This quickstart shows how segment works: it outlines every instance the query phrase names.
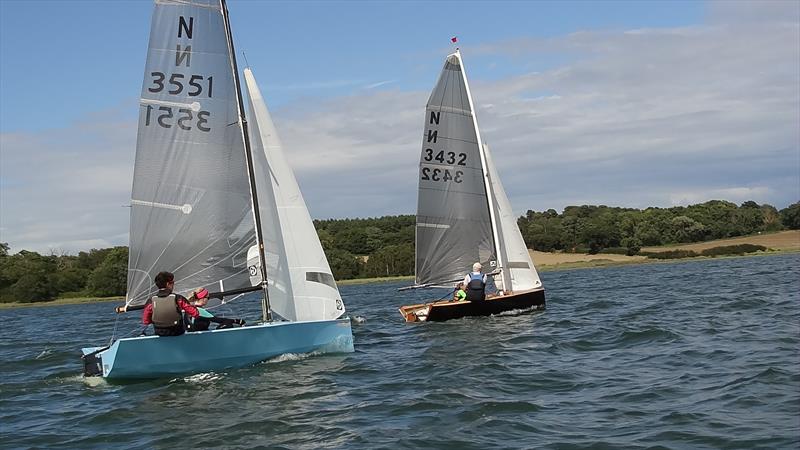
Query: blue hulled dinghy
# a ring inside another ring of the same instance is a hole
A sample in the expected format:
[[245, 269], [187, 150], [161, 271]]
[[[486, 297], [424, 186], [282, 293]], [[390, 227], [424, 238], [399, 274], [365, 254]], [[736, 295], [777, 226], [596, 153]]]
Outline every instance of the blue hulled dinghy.
[[156, 293], [154, 278], [159, 271], [174, 272], [174, 293], [185, 294], [200, 287], [212, 292], [209, 308], [237, 300], [261, 302], [261, 318], [255, 325], [188, 333], [178, 336], [139, 336], [112, 340], [109, 346], [83, 348], [84, 374], [115, 379], [155, 378], [247, 366], [285, 353], [332, 352], [354, 352], [351, 325], [335, 281], [293, 173], [286, 160], [274, 126], [251, 70], [243, 70], [249, 107], [245, 110], [225, 0], [156, 0], [153, 14], [141, 100], [131, 205], [129, 257], [126, 302], [121, 313], [142, 309]]

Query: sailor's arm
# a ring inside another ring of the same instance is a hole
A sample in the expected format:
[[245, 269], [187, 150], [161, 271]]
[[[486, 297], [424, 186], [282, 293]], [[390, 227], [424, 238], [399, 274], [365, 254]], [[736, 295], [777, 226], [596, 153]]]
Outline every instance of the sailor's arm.
[[146, 305], [136, 305], [132, 306], [126, 305], [121, 305], [123, 306], [119, 306], [115, 307], [115, 311], [117, 314], [144, 309]]

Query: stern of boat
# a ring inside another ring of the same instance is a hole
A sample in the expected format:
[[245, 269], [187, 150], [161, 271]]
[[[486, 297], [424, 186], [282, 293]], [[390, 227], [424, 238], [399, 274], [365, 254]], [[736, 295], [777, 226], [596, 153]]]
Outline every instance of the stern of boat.
[[92, 347], [82, 349], [82, 354], [81, 358], [84, 366], [84, 377], [103, 376], [101, 352], [108, 347]]
[[432, 305], [410, 305], [408, 306], [403, 306], [399, 308], [399, 312], [404, 318], [406, 322], [422, 322], [426, 321]]

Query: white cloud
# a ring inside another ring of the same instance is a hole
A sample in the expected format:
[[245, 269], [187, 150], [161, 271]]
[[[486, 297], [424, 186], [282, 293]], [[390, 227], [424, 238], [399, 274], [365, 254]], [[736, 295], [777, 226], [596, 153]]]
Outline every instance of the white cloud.
[[771, 188], [764, 186], [758, 186], [756, 187], [735, 187], [696, 192], [686, 191], [673, 193], [670, 198], [671, 206], [684, 205], [700, 203], [716, 199], [723, 199], [737, 203], [741, 203], [751, 200], [761, 203], [759, 200], [767, 198], [774, 194]]
[[68, 129], [57, 129], [34, 133], [5, 133], [0, 136], [0, 177], [2, 184], [0, 195], [0, 241], [9, 243], [14, 251], [25, 249], [47, 253], [51, 251], [74, 253], [78, 251], [127, 244], [128, 209], [121, 207], [129, 203], [136, 130], [135, 125], [117, 111], [108, 111], [104, 114], [91, 117], [92, 121], [77, 124]]
[[[483, 46], [464, 55], [467, 68], [483, 54], [507, 56], [520, 67], [544, 52], [570, 52], [570, 61], [553, 68], [493, 81], [471, 79], [483, 136], [491, 145], [498, 168], [513, 204], [519, 210], [557, 208], [572, 204], [604, 204], [636, 207], [661, 206], [720, 198], [736, 201], [754, 200], [782, 207], [800, 199], [800, 34], [797, 20], [785, 20], [786, 14], [779, 20], [725, 23], [714, 19], [709, 26], [576, 33], [559, 38], [519, 40]], [[309, 110], [298, 105], [277, 114], [279, 127], [314, 216], [334, 217], [413, 213], [416, 201], [416, 174], [426, 93], [389, 91], [332, 100]]]
[[372, 89], [396, 82], [396, 80], [384, 80], [386, 81], [382, 81], [370, 84], [364, 87], [366, 89]]
[[317, 81], [284, 85], [273, 85], [270, 87], [272, 91], [313, 90], [327, 90], [337, 88], [341, 88], [350, 87], [364, 83], [364, 80], [331, 80], [329, 81]]
[[[489, 142], [505, 188], [518, 212], [587, 204], [639, 207], [687, 204], [717, 198], [739, 202], [750, 200], [782, 207], [800, 199], [800, 22], [797, 2], [770, 2], [766, 12], [735, 2], [713, 3], [708, 25], [676, 28], [580, 32], [554, 38], [499, 42], [464, 51], [468, 71], [486, 56], [517, 68], [532, 68], [529, 72], [487, 82], [469, 71], [483, 137]], [[416, 207], [416, 184], [425, 103], [430, 91], [359, 89], [365, 82], [353, 82], [353, 95], [324, 100], [302, 99], [273, 111], [274, 120], [313, 217], [322, 218], [413, 214]], [[112, 112], [66, 130], [51, 130], [37, 134], [4, 134], [0, 143], [2, 193], [0, 197], [0, 241], [11, 243], [12, 248], [80, 250], [127, 242], [128, 210], [120, 207], [129, 201], [136, 123]], [[532, 63], [553, 54], [569, 58], [545, 69]], [[275, 86], [261, 86], [267, 100]], [[441, 67], [429, 67], [432, 81]], [[314, 85], [339, 87], [338, 81]]]

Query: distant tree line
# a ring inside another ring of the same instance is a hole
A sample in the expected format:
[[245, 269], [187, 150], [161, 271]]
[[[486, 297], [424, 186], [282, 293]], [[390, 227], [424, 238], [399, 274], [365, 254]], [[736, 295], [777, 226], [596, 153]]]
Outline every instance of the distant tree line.
[[365, 278], [410, 275], [414, 274], [415, 215], [401, 215], [399, 216], [385, 216], [380, 218], [315, 220], [314, 223], [334, 276], [337, 279]]
[[752, 201], [748, 201], [739, 206], [727, 201], [716, 200], [684, 207], [635, 209], [603, 206], [567, 206], [561, 214], [552, 209], [542, 212], [530, 211], [518, 219], [518, 224], [528, 247], [541, 251], [559, 251], [583, 253], [597, 253], [607, 249], [625, 249], [625, 253], [632, 255], [638, 253], [641, 247], [696, 242], [790, 229], [800, 229], [800, 201], [780, 211], [771, 205], [760, 205]]
[[6, 243], [0, 243], [0, 302], [25, 302], [46, 301], [61, 297], [95, 296], [100, 297], [125, 295], [128, 257], [128, 248], [124, 246], [81, 252], [77, 255], [53, 255], [45, 256], [24, 249], [13, 255], [9, 254], [10, 246]]
[[[800, 229], [800, 202], [779, 211], [774, 206], [748, 201], [739, 206], [730, 202], [717, 200], [685, 207], [636, 209], [601, 206], [567, 206], [561, 214], [552, 209], [543, 212], [529, 211], [517, 220], [527, 247], [542, 251], [558, 251], [588, 253], [598, 252], [637, 254], [643, 246], [696, 242], [790, 229]], [[0, 243], [0, 302], [19, 301], [23, 302], [44, 301], [62, 297], [93, 296], [99, 297], [125, 295], [126, 286], [128, 247], [117, 247], [81, 252], [77, 255], [44, 255], [24, 250], [12, 255], [8, 243]], [[415, 215], [401, 215], [376, 218], [315, 220], [314, 224], [336, 280], [392, 276], [412, 275], [414, 270]]]

